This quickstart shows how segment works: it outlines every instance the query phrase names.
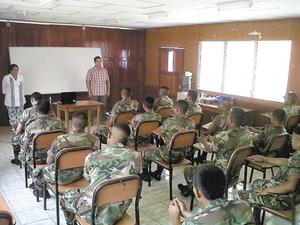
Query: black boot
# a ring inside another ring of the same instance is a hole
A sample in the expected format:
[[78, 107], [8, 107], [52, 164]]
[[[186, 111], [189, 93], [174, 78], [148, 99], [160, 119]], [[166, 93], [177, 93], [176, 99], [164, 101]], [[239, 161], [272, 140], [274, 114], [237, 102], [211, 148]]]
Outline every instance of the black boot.
[[143, 170], [142, 174], [140, 174], [141, 179], [144, 181], [149, 182], [151, 179], [151, 177], [148, 171], [148, 170], [143, 168]]
[[163, 167], [159, 166], [157, 166], [157, 170], [155, 172], [151, 172], [151, 176], [153, 177], [158, 181], [162, 180], [161, 179], [161, 175], [163, 171]]
[[20, 151], [20, 146], [18, 145], [12, 145], [13, 147], [14, 159], [11, 160], [11, 163], [16, 165], [20, 165], [21, 163], [19, 159], [18, 158]]

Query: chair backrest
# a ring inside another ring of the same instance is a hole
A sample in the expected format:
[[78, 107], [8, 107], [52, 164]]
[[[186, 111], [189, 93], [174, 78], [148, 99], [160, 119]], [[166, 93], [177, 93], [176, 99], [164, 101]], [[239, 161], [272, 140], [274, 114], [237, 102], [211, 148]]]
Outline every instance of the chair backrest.
[[163, 107], [159, 109], [158, 113], [161, 117], [163, 121], [164, 120], [168, 118], [173, 114], [175, 114], [175, 112], [173, 108], [174, 107], [167, 106], [169, 107]]
[[129, 121], [134, 117], [135, 113], [133, 112], [120, 112], [122, 113], [118, 113], [114, 121], [114, 125], [116, 123], [130, 123], [127, 121]]
[[56, 156], [55, 159], [56, 175], [59, 170], [61, 170], [70, 169], [84, 166], [86, 156], [91, 153], [95, 150], [94, 148], [90, 147], [82, 146], [84, 147], [76, 147], [66, 148], [62, 149]]
[[136, 222], [135, 220], [136, 225], [139, 225], [139, 202], [141, 193], [142, 183], [141, 179], [135, 175], [131, 175], [124, 177], [110, 180], [100, 184], [96, 186], [93, 192], [92, 207], [92, 224], [95, 225], [95, 220], [96, 208], [102, 206], [106, 204], [113, 204], [136, 198], [135, 199], [135, 212]]
[[284, 147], [287, 142], [289, 138], [289, 134], [287, 133], [283, 133], [285, 134], [281, 134], [275, 135], [271, 138], [266, 147], [265, 152], [268, 152], [280, 150]]
[[190, 115], [189, 116], [190, 119], [193, 120], [196, 126], [201, 126], [202, 120], [203, 122], [204, 115], [203, 113], [197, 112], [198, 113], [194, 113]]
[[159, 128], [160, 124], [160, 121], [156, 120], [152, 120], [150, 121], [144, 121], [140, 123], [139, 124], [137, 127], [135, 137], [147, 137], [152, 134], [153, 131]]
[[288, 117], [286, 121], [285, 126], [286, 130], [290, 133], [292, 133], [294, 128], [295, 128], [300, 121], [300, 115], [294, 115], [289, 117]]
[[64, 134], [65, 133], [61, 130], [55, 130], [51, 131], [44, 131], [39, 133], [34, 136], [33, 141], [33, 149], [36, 151], [47, 149], [51, 147], [53, 141], [59, 136]]
[[237, 184], [239, 179], [240, 171], [243, 165], [247, 158], [247, 157], [251, 155], [253, 150], [253, 146], [252, 145], [248, 145], [246, 146], [240, 147], [235, 150], [232, 154], [229, 160], [227, 167], [226, 176], [227, 174], [227, 186], [230, 187], [231, 187]]
[[192, 147], [196, 140], [197, 134], [197, 132], [193, 130], [189, 131], [187, 131], [179, 132], [174, 135], [171, 140], [170, 149], [170, 150], [182, 148]]

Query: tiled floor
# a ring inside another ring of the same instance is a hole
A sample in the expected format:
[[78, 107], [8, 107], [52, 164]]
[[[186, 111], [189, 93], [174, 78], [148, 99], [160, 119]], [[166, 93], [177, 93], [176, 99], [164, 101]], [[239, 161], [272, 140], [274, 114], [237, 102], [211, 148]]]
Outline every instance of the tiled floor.
[[[26, 189], [24, 183], [24, 170], [10, 163], [12, 156], [12, 150], [9, 141], [10, 134], [8, 127], [0, 127], [0, 191], [4, 196], [16, 216], [18, 225], [55, 225], [55, 202], [53, 194], [48, 201], [48, 209], [44, 212], [42, 201], [37, 203], [31, 189]], [[151, 188], [144, 182], [143, 187], [142, 198], [140, 204], [140, 219], [142, 225], [170, 225], [168, 213], [169, 196], [168, 187], [168, 176], [164, 174], [163, 179], [159, 182], [153, 181]], [[174, 174], [173, 191], [174, 197], [177, 197], [189, 204], [190, 199], [181, 196], [177, 188], [177, 184], [183, 181], [182, 169], [177, 169]], [[267, 214], [266, 224], [270, 225], [273, 224], [284, 225], [289, 223], [276, 217], [271, 218]], [[65, 224], [63, 216], [61, 214], [61, 224]], [[133, 214], [132, 206], [128, 213]], [[194, 208], [197, 209], [198, 205]]]

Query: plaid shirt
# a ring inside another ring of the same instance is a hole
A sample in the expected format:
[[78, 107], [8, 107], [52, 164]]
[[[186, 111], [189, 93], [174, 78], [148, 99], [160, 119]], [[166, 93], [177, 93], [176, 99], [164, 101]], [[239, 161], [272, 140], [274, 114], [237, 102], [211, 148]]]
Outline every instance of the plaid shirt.
[[103, 96], [107, 95], [107, 87], [106, 82], [109, 81], [109, 78], [107, 70], [104, 68], [100, 68], [99, 71], [96, 67], [92, 67], [94, 68], [89, 69], [87, 73], [86, 80], [86, 84], [88, 88], [88, 83], [92, 84], [91, 85], [92, 96]]

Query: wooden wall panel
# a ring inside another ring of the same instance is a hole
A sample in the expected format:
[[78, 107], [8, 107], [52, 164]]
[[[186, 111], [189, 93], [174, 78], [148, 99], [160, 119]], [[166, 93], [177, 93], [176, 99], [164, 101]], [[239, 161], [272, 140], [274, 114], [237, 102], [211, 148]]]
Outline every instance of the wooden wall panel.
[[[198, 62], [198, 45], [199, 41], [233, 40], [253, 40], [255, 37], [249, 35], [249, 32], [257, 31], [261, 32], [262, 40], [292, 40], [291, 66], [290, 66], [288, 86], [287, 89], [295, 92], [298, 96], [298, 104], [300, 104], [300, 64], [298, 63], [300, 56], [300, 19], [286, 19], [282, 20], [257, 21], [245, 22], [239, 22], [199, 25], [167, 28], [148, 29], [146, 37], [146, 70], [145, 93], [154, 93], [158, 90], [159, 72], [158, 73], [159, 65], [159, 48], [163, 46], [172, 46], [185, 48], [184, 70], [193, 72], [193, 88], [196, 88], [197, 84]], [[264, 118], [259, 115], [263, 112], [269, 111], [276, 107], [281, 107], [280, 103], [236, 96], [235, 97], [237, 104], [243, 106], [257, 109], [256, 121], [258, 126], [267, 122]], [[215, 95], [219, 93], [209, 93]]]
[[[143, 98], [143, 87], [145, 67], [144, 68], [145, 58], [145, 31], [141, 30], [128, 30], [97, 28], [91, 28], [87, 27], [83, 31], [81, 27], [71, 26], [40, 25], [32, 24], [25, 24], [11, 23], [11, 27], [6, 27], [6, 23], [0, 23], [0, 81], [3, 76], [7, 74], [7, 70], [10, 63], [8, 49], [9, 46], [29, 46], [70, 47], [100, 47], [102, 50], [102, 54], [105, 68], [107, 69], [111, 80], [112, 90], [109, 100], [109, 107], [120, 98], [120, 91], [123, 86], [131, 86], [134, 92], [134, 96], [139, 100]], [[6, 108], [3, 106], [4, 96], [0, 93], [0, 125], [8, 125]], [[80, 99], [87, 99], [87, 93], [78, 93]], [[52, 100], [56, 100], [60, 97], [57, 95], [52, 95]], [[122, 55], [123, 52], [127, 53]]]

